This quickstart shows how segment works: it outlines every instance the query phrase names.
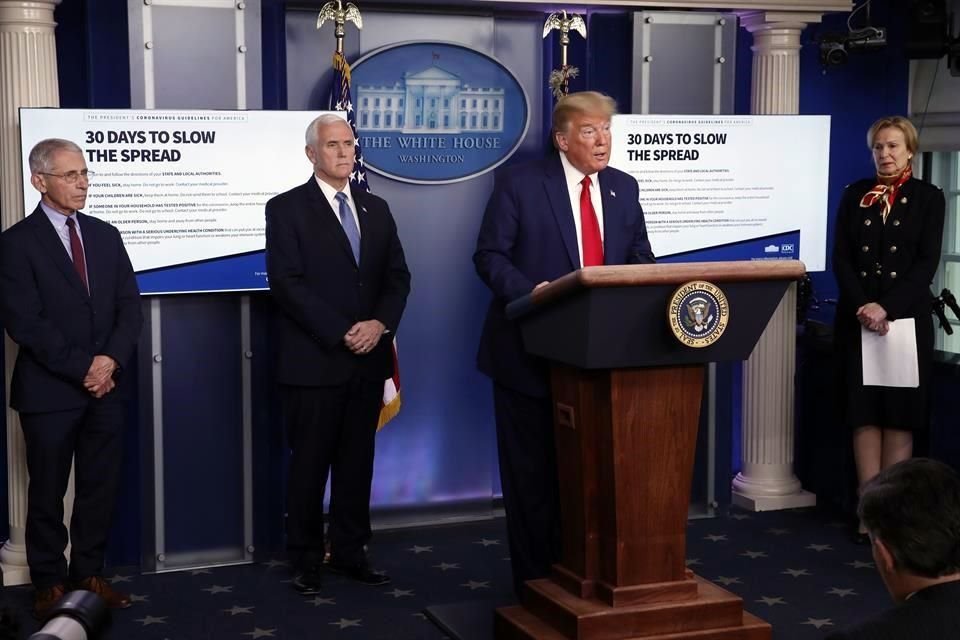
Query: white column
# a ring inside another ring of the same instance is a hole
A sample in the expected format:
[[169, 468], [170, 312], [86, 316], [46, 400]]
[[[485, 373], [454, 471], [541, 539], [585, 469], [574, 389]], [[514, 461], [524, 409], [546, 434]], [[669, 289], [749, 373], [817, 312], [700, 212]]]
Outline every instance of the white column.
[[[4, 230], [23, 218], [25, 214], [21, 184], [18, 108], [24, 106], [59, 106], [53, 13], [60, 0], [0, 0], [0, 113], [3, 143], [0, 147], [0, 221]], [[0, 564], [2, 568], [4, 585], [24, 584], [30, 581], [26, 559], [24, 535], [27, 499], [27, 475], [22, 434], [17, 413], [6, 407], [7, 464], [10, 537], [0, 550]], [[11, 371], [17, 352], [17, 346], [5, 336], [5, 379], [8, 392]]]
[[[796, 286], [791, 284], [743, 369], [742, 469], [733, 482], [732, 502], [742, 508], [757, 511], [813, 506], [817, 500], [814, 495], [803, 490], [793, 471], [794, 451], [794, 389], [796, 342]], [[741, 25], [753, 34], [751, 112], [755, 114], [797, 114], [799, 110], [799, 65], [800, 35], [807, 23], [820, 21], [820, 14], [805, 14], [760, 12], [741, 16]]]

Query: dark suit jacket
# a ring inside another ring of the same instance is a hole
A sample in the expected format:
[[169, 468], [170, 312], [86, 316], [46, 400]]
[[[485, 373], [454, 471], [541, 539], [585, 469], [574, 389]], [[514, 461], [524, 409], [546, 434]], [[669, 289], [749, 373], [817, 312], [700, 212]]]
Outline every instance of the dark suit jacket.
[[838, 317], [848, 318], [855, 323], [855, 310], [868, 302], [877, 302], [885, 309], [891, 319], [914, 317], [926, 320], [931, 316], [930, 284], [939, 265], [945, 214], [945, 196], [939, 188], [917, 179], [911, 179], [900, 188], [886, 223], [883, 223], [879, 203], [869, 208], [860, 208], [861, 198], [875, 185], [875, 179], [856, 181], [847, 187], [838, 210], [832, 266], [839, 285]]
[[394, 220], [385, 201], [369, 193], [351, 189], [361, 232], [360, 265], [356, 264], [349, 243], [338, 216], [329, 205], [313, 175], [306, 183], [271, 199], [266, 205], [266, 262], [271, 293], [280, 308], [278, 334], [278, 381], [284, 385], [321, 386], [340, 384], [357, 374], [372, 380], [389, 378], [393, 371], [391, 334], [385, 334], [373, 351], [365, 355], [354, 355], [343, 343], [344, 334], [358, 321], [377, 319], [392, 333], [397, 330], [410, 288], [410, 277]]
[[[498, 383], [531, 396], [546, 396], [548, 389], [545, 367], [541, 360], [526, 355], [517, 324], [506, 318], [505, 304], [530, 292], [538, 282], [551, 281], [580, 267], [580, 253], [572, 210], [560, 157], [556, 153], [541, 161], [506, 168], [497, 174], [493, 191], [488, 202], [479, 234], [474, 260], [478, 274], [494, 294], [486, 317], [478, 355], [478, 367]], [[604, 264], [654, 263], [655, 259], [649, 243], [635, 179], [622, 171], [609, 167], [599, 173], [598, 180], [603, 206]]]
[[906, 601], [861, 624], [830, 634], [827, 640], [944, 640], [960, 638], [960, 580], [929, 587], [917, 592]]
[[[93, 399], [81, 384], [95, 355], [110, 355], [121, 367], [127, 362], [137, 343], [143, 322], [139, 292], [133, 270], [117, 229], [104, 221], [77, 213], [83, 241], [90, 292], [86, 291], [58, 235], [39, 205], [32, 214], [0, 235], [0, 311], [4, 327], [20, 348], [13, 372], [10, 405], [20, 412], [48, 412], [82, 408]], [[118, 394], [122, 389], [122, 376], [114, 374], [118, 387], [109, 395]]]
[[[854, 426], [872, 424], [889, 427], [922, 429], [928, 422], [928, 393], [932, 371], [935, 339], [931, 307], [932, 296], [930, 286], [939, 264], [945, 215], [945, 197], [940, 189], [921, 180], [910, 179], [901, 186], [884, 225], [879, 203], [867, 208], [859, 207], [862, 197], [876, 184], [873, 178], [854, 182], [846, 188], [838, 209], [832, 266], [839, 286], [839, 296], [834, 322], [834, 342], [844, 388], [844, 420]], [[913, 318], [915, 322], [920, 386], [916, 389], [896, 389], [862, 386], [861, 328], [856, 316], [856, 309], [868, 302], [878, 302], [886, 311], [890, 319]]]

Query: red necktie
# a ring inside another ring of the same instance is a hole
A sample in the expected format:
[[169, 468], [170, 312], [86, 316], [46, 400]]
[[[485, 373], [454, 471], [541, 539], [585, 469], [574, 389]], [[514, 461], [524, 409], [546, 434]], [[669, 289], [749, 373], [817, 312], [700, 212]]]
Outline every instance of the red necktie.
[[580, 198], [580, 213], [582, 244], [582, 257], [583, 267], [604, 265], [603, 246], [597, 217], [590, 196], [590, 190], [591, 180], [589, 176], [585, 176], [581, 182], [582, 188]]
[[84, 250], [80, 239], [75, 227], [75, 221], [73, 217], [68, 217], [66, 222], [69, 232], [70, 241], [73, 264], [76, 271], [88, 292], [89, 288], [87, 280]]

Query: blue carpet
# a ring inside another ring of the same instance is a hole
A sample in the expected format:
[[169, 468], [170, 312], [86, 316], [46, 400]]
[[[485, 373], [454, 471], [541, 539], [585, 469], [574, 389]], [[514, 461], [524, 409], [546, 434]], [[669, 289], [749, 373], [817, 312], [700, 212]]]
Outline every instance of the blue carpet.
[[[319, 638], [390, 639], [441, 639], [445, 634], [422, 614], [427, 606], [486, 600], [491, 607], [511, 600], [510, 573], [504, 521], [498, 519], [467, 524], [376, 532], [369, 552], [373, 566], [390, 573], [393, 583], [379, 587], [364, 586], [334, 575], [325, 576], [323, 594], [315, 597], [300, 596], [289, 586], [289, 569], [280, 557], [267, 563], [156, 575], [138, 575], [130, 569], [105, 572], [115, 587], [135, 595], [134, 607], [114, 613], [111, 628], [101, 637], [113, 639], [176, 640], [282, 638], [292, 640]], [[752, 514], [735, 510], [715, 519], [691, 520], [688, 529], [688, 567], [742, 597], [747, 610], [772, 624], [776, 640], [810, 640], [887, 607], [891, 603], [873, 566], [868, 547], [857, 547], [847, 541], [844, 526], [812, 510]], [[39, 627], [28, 615], [33, 590], [27, 586], [4, 589], [6, 604], [20, 610], [24, 638]]]

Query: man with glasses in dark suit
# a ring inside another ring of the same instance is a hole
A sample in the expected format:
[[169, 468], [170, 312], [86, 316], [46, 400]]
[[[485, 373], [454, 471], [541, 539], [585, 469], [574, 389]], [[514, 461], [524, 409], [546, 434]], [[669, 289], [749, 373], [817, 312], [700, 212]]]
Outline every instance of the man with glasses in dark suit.
[[[67, 590], [82, 589], [98, 593], [112, 609], [130, 606], [130, 597], [114, 590], [102, 576], [105, 549], [120, 477], [125, 407], [122, 399], [127, 377], [121, 374], [137, 343], [143, 322], [138, 288], [131, 263], [116, 227], [82, 213], [92, 173], [88, 171], [81, 148], [66, 139], [45, 139], [34, 146], [29, 155], [31, 183], [42, 197], [33, 213], [0, 235], [0, 322], [19, 347], [11, 381], [10, 406], [18, 411], [24, 436], [29, 483], [25, 543], [32, 581], [36, 588], [33, 613], [42, 618]], [[69, 536], [63, 522], [63, 502], [73, 462], [75, 471], [75, 495], [69, 535], [71, 547], [69, 566], [64, 556]]]

